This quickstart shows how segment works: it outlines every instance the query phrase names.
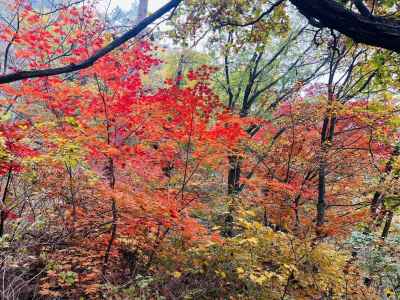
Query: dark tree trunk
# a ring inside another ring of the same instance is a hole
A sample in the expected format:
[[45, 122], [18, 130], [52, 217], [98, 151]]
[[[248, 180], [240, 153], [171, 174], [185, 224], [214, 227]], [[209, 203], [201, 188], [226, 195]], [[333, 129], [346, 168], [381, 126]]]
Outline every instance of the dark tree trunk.
[[176, 86], [181, 89], [183, 82], [184, 69], [185, 59], [183, 52], [180, 56], [177, 68], [175, 80]]
[[393, 211], [389, 211], [387, 214], [384, 228], [382, 232], [381, 238], [384, 239], [386, 239], [389, 233], [393, 217]]
[[237, 156], [233, 155], [235, 156], [230, 156], [228, 157], [229, 163], [228, 184], [228, 194], [231, 195], [237, 194], [240, 190], [240, 186], [241, 166], [241, 159]]
[[[371, 215], [373, 219], [376, 219], [378, 214], [378, 210], [383, 204], [385, 195], [381, 192], [376, 191], [371, 202], [371, 208], [370, 206]], [[389, 175], [391, 172], [393, 168], [393, 164], [396, 159], [400, 154], [400, 145], [396, 145], [389, 160], [386, 165], [384, 175]], [[385, 178], [383, 176], [380, 180], [381, 185], [384, 182]]]
[[318, 181], [318, 190], [317, 211], [316, 224], [318, 228], [324, 224], [324, 219], [326, 206], [325, 199], [326, 185], [325, 187], [326, 171], [326, 154], [327, 150], [326, 141], [327, 134], [329, 122], [329, 118], [325, 117], [323, 122], [323, 126], [321, 132], [321, 151], [319, 161], [319, 167], [318, 172], [319, 176]]
[[10, 167], [8, 172], [6, 184], [4, 189], [3, 194], [1, 201], [1, 205], [0, 220], [0, 237], [3, 236], [4, 232], [5, 222], [7, 218], [7, 214], [5, 202], [9, 191], [9, 187], [11, 182], [12, 174], [12, 167]]
[[[102, 271], [103, 275], [105, 275], [111, 252], [112, 247], [114, 242], [116, 238], [117, 230], [118, 210], [116, 202], [114, 198], [112, 198], [111, 201], [112, 222], [111, 229], [111, 234], [104, 256], [103, 266]], [[105, 176], [108, 180], [109, 185], [111, 189], [114, 189], [116, 180], [115, 177], [115, 171], [114, 162], [111, 156], [108, 160], [106, 167], [104, 169], [104, 174]]]
[[381, 205], [384, 197], [383, 198], [383, 194], [379, 192], [375, 192], [371, 203], [371, 209], [370, 207], [371, 213], [371, 215], [373, 219], [377, 219], [376, 218], [377, 215], [378, 209]]
[[321, 227], [325, 221], [325, 216], [327, 204], [326, 201], [326, 182], [327, 164], [328, 154], [329, 148], [332, 143], [334, 138], [334, 134], [336, 123], [336, 117], [325, 117], [321, 133], [321, 152], [319, 162], [319, 168], [318, 172], [319, 176], [318, 183], [318, 190], [317, 213], [316, 222], [317, 228]]
[[[228, 195], [233, 197], [239, 193], [241, 189], [240, 183], [241, 169], [241, 158], [235, 155], [233, 155], [228, 157], [229, 164], [228, 177]], [[233, 229], [234, 225], [234, 221], [233, 212], [232, 206], [230, 205], [228, 213], [225, 217], [224, 224], [224, 235], [228, 237], [233, 237], [234, 235]]]

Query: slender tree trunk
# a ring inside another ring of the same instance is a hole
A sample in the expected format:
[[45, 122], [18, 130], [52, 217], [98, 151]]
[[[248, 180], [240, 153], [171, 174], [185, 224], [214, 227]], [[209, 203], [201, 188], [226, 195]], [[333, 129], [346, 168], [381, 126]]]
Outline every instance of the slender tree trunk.
[[295, 231], [297, 231], [298, 230], [300, 226], [300, 222], [299, 207], [301, 195], [300, 193], [299, 195], [297, 195], [294, 201], [294, 205], [295, 219]]
[[[376, 191], [371, 202], [371, 208], [370, 206], [371, 215], [374, 220], [377, 218], [378, 214], [378, 210], [383, 204], [384, 197], [384, 193]], [[400, 154], [400, 145], [398, 144], [397, 144], [394, 149], [390, 158], [385, 167], [385, 169], [384, 176], [380, 178], [380, 184], [381, 184], [385, 181], [385, 177], [383, 177], [386, 175], [390, 174], [393, 168], [393, 164], [396, 159]]]
[[[135, 24], [139, 24], [141, 22], [147, 17], [148, 13], [148, 0], [140, 0], [138, 5], [138, 9], [137, 16], [135, 22]], [[148, 29], [144, 29], [137, 37], [137, 41], [138, 40], [142, 38], [149, 32]]]
[[104, 257], [103, 272], [101, 273], [105, 274], [110, 255], [113, 243], [114, 242], [116, 238], [117, 228], [117, 217], [118, 219], [117, 212], [117, 208], [115, 199], [112, 199], [112, 219], [111, 236], [109, 241], [107, 247]]
[[[240, 187], [241, 165], [241, 158], [235, 155], [233, 155], [228, 157], [229, 164], [228, 177], [228, 195], [232, 197], [236, 196], [240, 191]], [[233, 237], [234, 235], [233, 229], [234, 225], [233, 208], [231, 204], [228, 213], [225, 218], [224, 231], [225, 236], [229, 237]]]
[[[117, 230], [118, 211], [115, 199], [113, 198], [111, 199], [112, 205], [111, 203], [112, 218], [111, 235], [105, 252], [103, 264], [103, 271], [102, 269], [103, 276], [106, 272], [106, 271], [109, 259], [111, 252], [112, 246], [116, 238]], [[110, 188], [114, 190], [115, 184], [114, 162], [112, 158], [110, 158], [109, 157], [107, 166], [106, 166], [104, 171], [105, 175], [108, 179]]]
[[76, 209], [76, 202], [75, 195], [73, 178], [72, 167], [67, 165], [66, 166], [66, 170], [68, 174], [69, 180], [70, 199], [69, 199], [72, 206], [73, 211], [72, 212], [72, 231], [74, 234], [75, 229], [75, 225], [77, 220]]
[[384, 229], [383, 229], [381, 237], [382, 239], [386, 239], [389, 233], [393, 217], [394, 214], [393, 211], [390, 210], [387, 215], [386, 218]]
[[378, 192], [375, 192], [371, 203], [371, 207], [370, 209], [372, 218], [375, 220], [377, 216], [378, 209], [382, 203], [384, 196], [382, 193], [377, 191]]
[[176, 86], [181, 89], [183, 82], [184, 69], [185, 59], [183, 52], [180, 56], [177, 68], [175, 80]]
[[[321, 134], [321, 151], [319, 163], [319, 168], [318, 175], [319, 173], [318, 186], [318, 190], [317, 213], [316, 221], [317, 229], [317, 234], [320, 230], [318, 229], [324, 224], [325, 220], [326, 206], [326, 177], [328, 161], [328, 155], [329, 149], [333, 142], [336, 123], [336, 116], [330, 116], [332, 117], [327, 116], [324, 120], [322, 129]], [[328, 114], [330, 113], [328, 110]]]
[[319, 172], [318, 193], [317, 209], [317, 213], [316, 222], [317, 228], [319, 228], [324, 225], [325, 219], [326, 203], [325, 198], [326, 186], [325, 188], [326, 182], [325, 184], [326, 176], [326, 165], [325, 161], [320, 161]]
[[238, 156], [234, 155], [228, 157], [229, 162], [228, 183], [228, 194], [231, 195], [237, 194], [240, 190], [240, 186], [241, 166], [241, 160]]
[[319, 160], [318, 175], [319, 175], [318, 182], [318, 191], [317, 210], [317, 214], [316, 221], [317, 229], [323, 225], [325, 220], [326, 200], [325, 201], [326, 187], [326, 180], [327, 158], [328, 147], [327, 142], [328, 128], [330, 121], [330, 117], [325, 117], [323, 123], [321, 134], [321, 148]]
[[0, 237], [3, 236], [4, 232], [5, 222], [7, 218], [7, 213], [5, 210], [6, 206], [5, 205], [5, 201], [7, 197], [9, 189], [9, 186], [11, 182], [12, 172], [12, 167], [10, 167], [8, 172], [6, 184], [4, 189], [3, 194], [1, 201], [1, 205], [0, 220]]
[[325, 216], [327, 204], [326, 203], [326, 177], [328, 165], [328, 161], [329, 149], [333, 142], [336, 123], [336, 118], [330, 107], [335, 103], [335, 98], [334, 79], [338, 63], [335, 58], [335, 47], [337, 47], [337, 38], [334, 39], [334, 44], [330, 50], [330, 69], [328, 85], [328, 107], [323, 122], [321, 133], [321, 143], [318, 172], [318, 192], [316, 224], [316, 232], [318, 236], [322, 234], [321, 229], [325, 221]]
[[137, 23], [141, 22], [147, 15], [148, 13], [148, 0], [140, 0], [138, 8], [138, 15], [136, 20], [136, 24]]

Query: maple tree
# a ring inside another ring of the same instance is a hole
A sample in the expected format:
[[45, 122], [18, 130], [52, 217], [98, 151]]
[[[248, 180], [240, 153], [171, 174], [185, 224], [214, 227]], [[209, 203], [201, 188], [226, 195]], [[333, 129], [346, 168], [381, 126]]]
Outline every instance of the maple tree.
[[[339, 32], [310, 27], [285, 1], [171, 1], [146, 18], [148, 1], [140, 1], [138, 14], [130, 24], [111, 23], [107, 15], [100, 13], [96, 2], [66, 1], [41, 9], [28, 1], [3, 1], [5, 16], [1, 18], [0, 46], [4, 57], [0, 79], [0, 198], [1, 297], [5, 299], [138, 299], [379, 299], [399, 296], [398, 250], [399, 160], [398, 54], [357, 44]], [[167, 26], [152, 32], [147, 26], [171, 11]], [[390, 11], [394, 4], [384, 0], [377, 9], [380, 14]], [[363, 14], [362, 2], [354, 1], [357, 10]]]

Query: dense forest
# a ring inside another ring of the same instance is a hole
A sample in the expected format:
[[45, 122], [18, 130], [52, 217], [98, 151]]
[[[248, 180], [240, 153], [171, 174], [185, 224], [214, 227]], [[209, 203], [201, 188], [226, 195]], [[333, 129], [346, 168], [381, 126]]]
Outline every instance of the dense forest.
[[263, 299], [267, 300], [400, 299], [400, 0], [132, 0], [130, 10], [118, 8], [109, 0], [0, 0], [0, 299]]

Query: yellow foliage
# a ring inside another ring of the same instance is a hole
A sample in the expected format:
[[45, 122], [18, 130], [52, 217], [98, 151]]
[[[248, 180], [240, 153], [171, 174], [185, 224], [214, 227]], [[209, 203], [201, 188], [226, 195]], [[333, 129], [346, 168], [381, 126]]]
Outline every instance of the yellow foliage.
[[[258, 222], [251, 221], [252, 212], [242, 212], [238, 222], [243, 231], [239, 235], [225, 240], [223, 244], [210, 243], [205, 246], [191, 249], [186, 265], [185, 274], [202, 274], [202, 280], [212, 282], [223, 282], [223, 287], [218, 288], [218, 292], [206, 287], [203, 293], [209, 293], [210, 297], [215, 297], [214, 291], [219, 297], [226, 298], [240, 295], [242, 299], [283, 299], [282, 295], [286, 294], [286, 299], [315, 299], [331, 295], [331, 299], [340, 299], [346, 293], [351, 293], [353, 299], [363, 299], [362, 296], [358, 297], [359, 291], [356, 277], [352, 278], [346, 268], [350, 258], [348, 253], [338, 251], [328, 243], [317, 243], [312, 240], [302, 240], [290, 234], [275, 231]], [[197, 269], [201, 268], [201, 272]]]

